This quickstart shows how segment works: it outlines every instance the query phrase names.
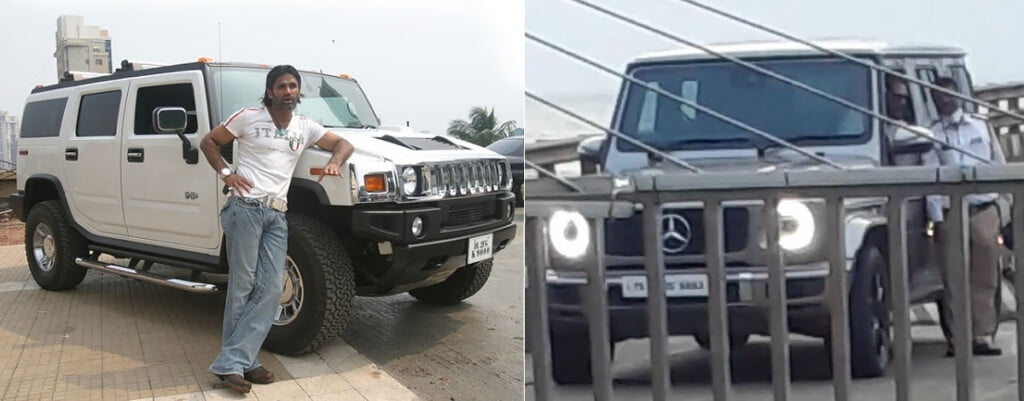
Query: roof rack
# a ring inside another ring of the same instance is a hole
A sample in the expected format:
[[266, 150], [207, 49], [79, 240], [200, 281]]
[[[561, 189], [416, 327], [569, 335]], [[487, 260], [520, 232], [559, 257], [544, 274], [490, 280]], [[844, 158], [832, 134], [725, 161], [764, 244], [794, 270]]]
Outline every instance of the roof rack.
[[163, 67], [169, 65], [162, 63], [156, 63], [140, 61], [131, 61], [126, 59], [121, 61], [121, 67], [116, 70], [116, 72], [129, 71], [136, 71], [145, 69], [150, 68]]
[[60, 77], [60, 82], [73, 81], [78, 81], [86, 79], [99, 77], [111, 75], [108, 73], [100, 73], [84, 71], [66, 71], [62, 77]]

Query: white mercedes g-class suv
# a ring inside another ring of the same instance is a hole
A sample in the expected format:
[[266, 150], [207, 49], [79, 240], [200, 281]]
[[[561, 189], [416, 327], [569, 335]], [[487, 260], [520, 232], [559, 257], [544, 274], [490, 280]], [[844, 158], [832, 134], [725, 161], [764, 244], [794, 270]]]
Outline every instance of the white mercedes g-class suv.
[[[259, 103], [269, 66], [201, 61], [148, 68], [125, 61], [114, 74], [81, 80], [67, 79], [54, 85], [36, 87], [27, 99], [19, 142], [17, 190], [12, 196], [16, 216], [26, 223], [25, 246], [29, 267], [36, 282], [47, 291], [76, 288], [90, 268], [194, 292], [218, 292], [218, 286], [203, 279], [202, 273], [224, 274], [228, 268], [218, 214], [228, 195], [220, 179], [197, 150], [198, 139], [235, 111]], [[301, 71], [303, 100], [296, 111], [317, 121], [351, 142], [355, 148], [342, 177], [328, 176], [318, 183], [319, 170], [331, 155], [316, 147], [304, 151], [294, 173], [288, 199], [289, 237], [285, 283], [279, 312], [264, 348], [279, 354], [302, 354], [330, 341], [342, 331], [355, 296], [387, 296], [405, 292], [424, 302], [457, 303], [479, 291], [490, 275], [493, 254], [505, 248], [515, 236], [514, 207], [510, 166], [504, 157], [484, 148], [450, 137], [379, 129], [379, 120], [357, 81], [348, 77]], [[188, 280], [150, 270], [154, 263], [192, 271]], [[99, 261], [103, 254], [130, 261], [126, 266]], [[222, 147], [222, 156], [232, 165], [234, 144]]]

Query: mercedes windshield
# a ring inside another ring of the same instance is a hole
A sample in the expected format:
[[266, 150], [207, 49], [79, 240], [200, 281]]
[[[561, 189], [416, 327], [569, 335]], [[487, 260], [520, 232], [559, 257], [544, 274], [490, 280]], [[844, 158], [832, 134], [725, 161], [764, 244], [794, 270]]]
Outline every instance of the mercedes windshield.
[[[871, 117], [852, 109], [781, 81], [729, 62], [679, 63], [636, 66], [630, 73], [634, 78], [775, 136], [803, 145], [837, 145], [866, 142], [871, 136]], [[623, 133], [662, 150], [686, 150], [763, 147], [772, 145], [752, 133], [651, 90], [630, 82], [627, 87], [619, 128]], [[778, 59], [752, 62], [759, 66], [828, 93], [833, 94], [867, 109], [871, 109], [871, 81], [869, 68], [844, 60], [820, 59]], [[632, 146], [619, 141], [620, 151]]]

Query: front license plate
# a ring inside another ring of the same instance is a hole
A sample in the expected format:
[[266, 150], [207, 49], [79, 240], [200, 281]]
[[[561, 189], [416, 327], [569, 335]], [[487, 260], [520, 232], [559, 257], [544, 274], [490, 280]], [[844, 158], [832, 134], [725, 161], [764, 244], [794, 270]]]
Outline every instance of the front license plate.
[[470, 238], [468, 243], [467, 260], [467, 265], [491, 258], [493, 253], [492, 246], [493, 234], [488, 234], [486, 235]]
[[[666, 297], [706, 297], [708, 294], [708, 283], [707, 276], [702, 274], [678, 274], [674, 275], [666, 275], [665, 280]], [[626, 276], [622, 278], [622, 294], [623, 298], [646, 298], [648, 295], [647, 284], [647, 278], [643, 276]]]

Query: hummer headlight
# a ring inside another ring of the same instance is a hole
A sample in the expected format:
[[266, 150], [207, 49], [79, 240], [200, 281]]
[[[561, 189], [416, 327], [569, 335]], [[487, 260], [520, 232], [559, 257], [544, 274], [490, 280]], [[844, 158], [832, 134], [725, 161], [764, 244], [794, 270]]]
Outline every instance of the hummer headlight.
[[402, 182], [402, 190], [405, 195], [413, 195], [416, 190], [418, 183], [418, 177], [416, 171], [411, 167], [407, 167], [403, 169], [401, 176]]
[[588, 221], [579, 212], [563, 211], [556, 211], [551, 216], [548, 222], [548, 235], [553, 249], [562, 256], [568, 258], [578, 258], [584, 255], [590, 244], [590, 230]]
[[815, 236], [816, 228], [816, 224], [813, 214], [810, 209], [805, 203], [794, 200], [784, 200], [779, 202], [777, 209], [779, 216], [780, 231], [779, 244], [784, 250], [792, 252], [804, 250], [812, 244]]

